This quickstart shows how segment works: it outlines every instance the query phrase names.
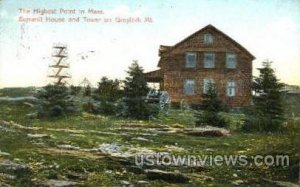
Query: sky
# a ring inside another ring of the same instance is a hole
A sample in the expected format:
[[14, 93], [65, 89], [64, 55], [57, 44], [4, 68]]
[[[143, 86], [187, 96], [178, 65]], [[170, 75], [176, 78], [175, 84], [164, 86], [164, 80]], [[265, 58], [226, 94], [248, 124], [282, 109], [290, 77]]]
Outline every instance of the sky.
[[[43, 86], [49, 83], [49, 70], [48, 66], [53, 60], [51, 59], [52, 47], [54, 43], [62, 43], [68, 46], [71, 79], [70, 84], [78, 85], [86, 77], [95, 86], [102, 76], [113, 78], [124, 79], [126, 71], [133, 60], [138, 60], [139, 64], [147, 71], [156, 70], [159, 58], [158, 53], [159, 45], [173, 45], [210, 23], [231, 37], [253, 54], [257, 58], [253, 61], [254, 75], [258, 73], [255, 69], [260, 67], [263, 60], [273, 61], [273, 66], [279, 79], [286, 84], [300, 85], [300, 0], [294, 0], [210, 0], [154, 0], [150, 1], [142, 0], [137, 1], [129, 0], [69, 0], [65, 1], [57, 0], [0, 0], [0, 87], [12, 87]], [[63, 14], [49, 15], [44, 15], [44, 19], [53, 16], [69, 18], [70, 17], [80, 17], [81, 23], [31, 23], [19, 22], [19, 17], [39, 17], [39, 15], [20, 13], [20, 8], [32, 9], [83, 10], [94, 9], [103, 11], [102, 15], [83, 14], [67, 15]], [[153, 23], [87, 23], [82, 21], [83, 16], [93, 18], [119, 18], [140, 17], [143, 22], [144, 17], [151, 17]]]

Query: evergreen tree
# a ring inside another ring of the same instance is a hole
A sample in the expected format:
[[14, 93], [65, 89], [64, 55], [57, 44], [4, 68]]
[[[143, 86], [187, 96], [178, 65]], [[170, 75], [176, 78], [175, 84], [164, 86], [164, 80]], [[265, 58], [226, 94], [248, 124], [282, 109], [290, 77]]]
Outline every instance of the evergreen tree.
[[139, 119], [147, 119], [152, 113], [153, 109], [150, 104], [146, 103], [144, 100], [149, 90], [146, 80], [143, 73], [143, 68], [139, 66], [137, 62], [133, 62], [129, 68], [130, 69], [126, 72], [128, 73], [128, 78], [127, 76], [125, 81], [124, 96], [124, 108], [123, 106], [124, 111], [123, 112], [125, 116], [134, 118]]
[[214, 126], [223, 127], [227, 126], [226, 122], [223, 117], [220, 116], [219, 113], [223, 108], [222, 102], [221, 101], [218, 97], [218, 95], [214, 84], [213, 83], [209, 83], [208, 86], [208, 88], [205, 94], [204, 95], [204, 99], [202, 103], [202, 105], [203, 113], [198, 113], [196, 116], [196, 125], [209, 125]]
[[38, 117], [47, 117], [52, 118], [56, 117], [65, 116], [69, 114], [71, 114], [76, 111], [76, 108], [73, 99], [70, 95], [69, 89], [64, 85], [47, 85], [42, 90], [37, 93], [36, 97], [38, 100]]
[[84, 96], [91, 96], [92, 90], [90, 85], [87, 85], [84, 89]]
[[100, 102], [100, 106], [98, 110], [98, 112], [105, 114], [115, 114], [117, 110], [117, 100], [119, 100], [122, 96], [122, 92], [120, 89], [120, 81], [116, 79], [115, 80], [111, 80], [106, 77], [102, 77], [101, 81], [99, 82], [98, 83], [98, 88], [95, 90], [94, 95], [95, 100], [101, 101]]
[[260, 119], [260, 123], [255, 123], [259, 125], [258, 130], [265, 131], [277, 131], [284, 119], [283, 112], [284, 114], [284, 110], [282, 102], [282, 95], [280, 91], [284, 85], [277, 79], [274, 71], [271, 66], [271, 62], [267, 61], [263, 63], [263, 68], [258, 68], [259, 72], [259, 76], [254, 78], [253, 88], [255, 95], [253, 99], [254, 103], [255, 114], [257, 119]]
[[76, 86], [72, 85], [70, 87], [70, 94], [74, 96], [80, 95], [79, 94], [81, 90], [81, 87], [80, 86]]

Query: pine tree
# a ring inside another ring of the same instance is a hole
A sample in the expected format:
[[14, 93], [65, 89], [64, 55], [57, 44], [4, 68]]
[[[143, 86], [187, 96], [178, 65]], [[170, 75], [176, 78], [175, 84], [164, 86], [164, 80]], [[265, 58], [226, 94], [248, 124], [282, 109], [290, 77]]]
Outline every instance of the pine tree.
[[128, 74], [128, 78], [127, 76], [125, 81], [124, 96], [124, 112], [123, 112], [125, 116], [138, 119], [147, 119], [151, 114], [151, 110], [152, 110], [150, 105], [144, 101], [144, 99], [147, 94], [149, 90], [146, 80], [143, 73], [143, 68], [139, 66], [137, 62], [136, 61], [132, 63], [127, 72]]
[[255, 95], [253, 99], [255, 108], [255, 114], [260, 120], [258, 129], [264, 131], [277, 131], [284, 119], [283, 112], [284, 114], [284, 110], [282, 102], [282, 95], [280, 91], [284, 85], [280, 83], [276, 76], [274, 71], [271, 66], [272, 62], [268, 61], [263, 62], [263, 68], [258, 68], [259, 72], [259, 76], [254, 78], [253, 88], [255, 93]]
[[222, 103], [218, 96], [215, 86], [213, 83], [209, 83], [208, 86], [207, 92], [204, 95], [204, 99], [202, 103], [203, 108], [205, 111], [217, 113], [221, 111], [222, 109]]
[[120, 81], [116, 79], [115, 80], [111, 80], [106, 77], [102, 77], [101, 81], [99, 82], [98, 83], [98, 87], [95, 91], [93, 95], [93, 96], [95, 100], [100, 101], [100, 106], [98, 110], [100, 110], [98, 112], [105, 114], [115, 114], [117, 110], [117, 100], [119, 100], [122, 96], [122, 92], [120, 89]]
[[226, 127], [227, 125], [225, 120], [219, 114], [220, 111], [222, 111], [223, 107], [222, 103], [218, 96], [215, 86], [213, 83], [209, 83], [208, 86], [208, 88], [205, 94], [204, 95], [204, 99], [202, 103], [202, 107], [203, 113], [198, 113], [196, 116], [196, 125], [208, 125], [220, 127]]
[[65, 116], [73, 113], [77, 110], [76, 109], [73, 98], [70, 94], [69, 89], [64, 85], [60, 85], [54, 84], [56, 85], [49, 85], [45, 86], [42, 90], [37, 93], [36, 97], [38, 100], [38, 117], [47, 117], [51, 118]]
[[90, 85], [87, 85], [84, 89], [84, 96], [91, 96], [92, 90]]

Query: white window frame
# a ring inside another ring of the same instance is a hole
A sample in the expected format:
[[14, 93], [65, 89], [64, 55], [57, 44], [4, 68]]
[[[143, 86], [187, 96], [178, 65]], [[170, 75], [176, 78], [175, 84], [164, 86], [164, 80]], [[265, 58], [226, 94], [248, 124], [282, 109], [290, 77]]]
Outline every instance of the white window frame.
[[[195, 95], [196, 91], [196, 83], [194, 79], [186, 79], [184, 82], [184, 89], [183, 87], [184, 91], [184, 95], [190, 96], [191, 95]], [[190, 89], [188, 87], [192, 88], [191, 89], [191, 91], [187, 91], [189, 92], [186, 91]]]
[[213, 79], [203, 79], [203, 94], [207, 94], [208, 88], [209, 88], [208, 85], [210, 84], [214, 85], [215, 83]]
[[208, 44], [206, 45], [211, 44], [212, 44], [214, 39], [213, 40], [213, 35], [209, 33], [205, 33], [207, 34], [204, 34], [203, 38], [204, 42], [204, 44]]
[[[211, 52], [207, 53], [204, 53], [204, 60], [203, 58], [204, 64], [204, 68], [215, 68], [215, 54]], [[208, 61], [208, 56], [211, 56], [212, 58], [212, 60], [210, 61]]]
[[[197, 59], [197, 55], [196, 52], [186, 52], [185, 55], [185, 62], [186, 60], [185, 65], [185, 67], [188, 68], [195, 68], [196, 66]], [[189, 61], [189, 56], [193, 56], [194, 58], [194, 62], [190, 61], [192, 62]]]
[[227, 80], [226, 92], [228, 97], [232, 97], [236, 96], [236, 85], [235, 81], [231, 80], [229, 80], [228, 82]]
[[232, 53], [227, 53], [226, 56], [226, 68], [229, 69], [235, 69], [237, 64], [237, 59], [236, 54]]

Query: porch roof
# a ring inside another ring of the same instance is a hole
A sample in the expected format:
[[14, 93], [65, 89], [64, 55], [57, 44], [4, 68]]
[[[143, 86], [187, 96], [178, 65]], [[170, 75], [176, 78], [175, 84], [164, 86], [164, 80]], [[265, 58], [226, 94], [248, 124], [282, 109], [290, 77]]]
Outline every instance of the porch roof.
[[144, 74], [147, 81], [148, 82], [158, 82], [158, 83], [162, 81], [163, 79], [163, 74], [161, 70], [160, 69], [158, 70], [152, 71], [145, 73]]

